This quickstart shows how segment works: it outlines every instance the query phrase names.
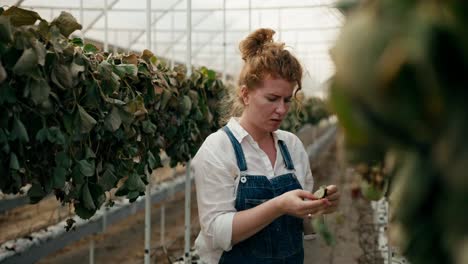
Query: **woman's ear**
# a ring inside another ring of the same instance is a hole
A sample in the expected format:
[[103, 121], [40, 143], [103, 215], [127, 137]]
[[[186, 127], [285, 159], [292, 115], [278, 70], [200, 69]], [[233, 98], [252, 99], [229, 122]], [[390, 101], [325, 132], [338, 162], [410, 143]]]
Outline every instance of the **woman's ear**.
[[247, 106], [249, 103], [250, 96], [249, 95], [249, 91], [246, 85], [242, 85], [240, 91], [240, 95], [242, 99], [244, 105]]

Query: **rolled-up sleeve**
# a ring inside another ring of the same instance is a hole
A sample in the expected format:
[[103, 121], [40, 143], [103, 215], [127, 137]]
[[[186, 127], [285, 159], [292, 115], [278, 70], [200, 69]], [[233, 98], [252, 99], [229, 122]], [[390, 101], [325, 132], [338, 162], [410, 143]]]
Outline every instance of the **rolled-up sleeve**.
[[211, 241], [207, 241], [215, 248], [220, 248], [228, 252], [232, 247], [231, 243], [233, 218], [236, 211], [234, 206], [235, 200], [235, 174], [238, 173], [236, 164], [232, 162], [232, 157], [228, 157], [232, 153], [224, 153], [220, 145], [214, 150], [209, 145], [201, 146], [199, 151], [192, 161], [192, 169], [195, 179], [199, 217], [201, 227], [203, 234]]

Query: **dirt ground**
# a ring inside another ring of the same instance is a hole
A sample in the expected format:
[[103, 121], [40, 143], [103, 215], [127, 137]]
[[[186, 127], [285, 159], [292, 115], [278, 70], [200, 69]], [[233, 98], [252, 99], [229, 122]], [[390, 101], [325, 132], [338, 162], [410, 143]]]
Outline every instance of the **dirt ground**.
[[[372, 232], [363, 232], [361, 222], [363, 215], [368, 215], [371, 211], [369, 203], [359, 199], [352, 199], [351, 192], [352, 179], [350, 170], [338, 165], [337, 158], [336, 144], [332, 144], [310, 165], [315, 179], [315, 186], [334, 184], [338, 185], [341, 191], [341, 204], [337, 213], [326, 216], [326, 222], [334, 235], [337, 243], [332, 247], [327, 246], [321, 238], [305, 242], [305, 263], [330, 264], [362, 264], [367, 263], [378, 264], [383, 262], [363, 261], [369, 258], [368, 249], [363, 250], [363, 246], [370, 246], [362, 242], [373, 236]], [[89, 263], [89, 246], [93, 242], [95, 246], [94, 253], [94, 263], [143, 263], [144, 255], [144, 210], [109, 227], [105, 232], [84, 238], [73, 244], [69, 245], [38, 262], [42, 264], [69, 263]], [[183, 254], [184, 236], [184, 194], [176, 194], [171, 200], [165, 202], [166, 227], [164, 248], [161, 243], [160, 225], [161, 215], [161, 204], [153, 204], [151, 217], [152, 223], [152, 263], [171, 263]], [[36, 205], [28, 205], [8, 212], [0, 216], [0, 242], [16, 237], [25, 235], [32, 230], [36, 230], [54, 223], [68, 216], [69, 212], [68, 208], [61, 207], [52, 197]], [[196, 199], [193, 191], [191, 212], [192, 234], [191, 245], [199, 231]], [[301, 139], [306, 145], [313, 141], [312, 136], [320, 135], [321, 131], [310, 133], [302, 133]], [[167, 180], [173, 173], [167, 169], [164, 173], [159, 173], [160, 177], [157, 181]]]

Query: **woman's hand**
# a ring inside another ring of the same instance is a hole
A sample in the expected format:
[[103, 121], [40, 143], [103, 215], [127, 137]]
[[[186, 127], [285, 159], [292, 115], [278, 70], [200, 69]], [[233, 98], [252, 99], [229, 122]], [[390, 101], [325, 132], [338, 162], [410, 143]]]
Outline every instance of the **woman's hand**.
[[324, 198], [329, 201], [328, 202], [327, 205], [322, 212], [324, 214], [328, 214], [333, 213], [336, 211], [339, 204], [339, 200], [340, 194], [338, 189], [336, 185], [330, 185], [326, 187], [327, 189], [327, 196]]
[[[322, 199], [317, 199], [312, 193], [303, 190], [297, 189], [285, 193], [277, 197], [277, 206], [282, 214], [287, 214], [301, 218], [304, 218], [317, 213], [322, 212], [328, 208], [328, 202], [326, 198]], [[336, 193], [336, 186], [335, 191]]]

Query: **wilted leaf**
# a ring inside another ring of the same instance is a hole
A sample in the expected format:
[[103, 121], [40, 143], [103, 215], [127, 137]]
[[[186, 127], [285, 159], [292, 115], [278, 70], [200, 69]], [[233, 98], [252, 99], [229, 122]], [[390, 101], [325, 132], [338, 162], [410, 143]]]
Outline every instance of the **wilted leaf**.
[[95, 165], [94, 161], [80, 160], [76, 162], [79, 167], [79, 172], [85, 176], [93, 176], [95, 172]]
[[17, 139], [21, 142], [29, 142], [29, 137], [26, 129], [24, 125], [19, 118], [15, 118], [13, 122], [13, 126], [12, 130], [10, 134], [10, 139], [13, 141]]
[[19, 170], [20, 168], [17, 156], [13, 151], [12, 153], [11, 151], [10, 156], [9, 168], [13, 170]]
[[105, 128], [110, 131], [116, 131], [120, 126], [122, 122], [121, 118], [120, 117], [119, 111], [117, 107], [112, 107], [112, 109], [110, 113], [106, 116], [104, 123]]
[[135, 116], [139, 116], [148, 113], [147, 109], [145, 108], [144, 101], [143, 97], [139, 96], [136, 97], [136, 98], [129, 102], [127, 104], [124, 108], [127, 112], [131, 113]]
[[4, 16], [0, 16], [0, 38], [2, 42], [7, 43], [11, 42], [13, 39], [10, 20], [8, 17]]
[[142, 122], [142, 128], [145, 133], [149, 134], [153, 134], [155, 133], [157, 128], [155, 124], [154, 124], [150, 121], [148, 120], [146, 120]]
[[93, 151], [90, 147], [86, 147], [85, 154], [85, 159], [95, 159], [96, 157], [95, 153]]
[[114, 173], [114, 171], [112, 167], [108, 167], [104, 172], [101, 177], [99, 182], [106, 192], [107, 191], [108, 191], [115, 187], [116, 184], [118, 180]]
[[90, 115], [86, 112], [84, 108], [80, 106], [78, 106], [78, 110], [80, 123], [80, 132], [83, 133], [89, 133], [96, 124], [97, 123], [95, 119]]
[[46, 194], [43, 189], [41, 185], [37, 183], [33, 183], [31, 187], [28, 191], [28, 195], [31, 203], [36, 203], [46, 196]]
[[54, 83], [60, 88], [64, 90], [69, 89], [71, 89], [73, 86], [72, 74], [70, 70], [67, 66], [60, 63], [57, 63], [53, 69], [51, 73], [51, 79], [53, 83]]
[[149, 62], [150, 62], [150, 58], [154, 56], [154, 54], [149, 50], [145, 49], [142, 53], [141, 58], [146, 61]]
[[98, 52], [97, 46], [96, 48], [94, 45], [93, 45], [89, 43], [88, 43], [84, 45], [83, 50], [86, 53], [94, 53]]
[[82, 29], [82, 27], [70, 13], [63, 11], [62, 11], [60, 15], [52, 21], [51, 25], [56, 25], [60, 30], [61, 34], [68, 38], [68, 36], [76, 30], [78, 30]]
[[58, 166], [66, 169], [70, 168], [71, 164], [71, 161], [68, 155], [63, 151], [56, 153], [55, 160], [56, 166]]
[[87, 183], [84, 183], [81, 192], [81, 201], [82, 201], [85, 208], [89, 210], [96, 210], [96, 206], [93, 200], [93, 198], [89, 189], [89, 187]]
[[32, 11], [16, 7], [17, 6], [12, 6], [1, 14], [4, 16], [6, 16], [10, 17], [11, 24], [15, 26], [32, 25], [39, 19], [41, 19], [37, 12]]
[[42, 143], [48, 139], [48, 136], [49, 132], [47, 128], [45, 127], [41, 129], [37, 132], [35, 139], [40, 142]]
[[135, 54], [131, 54], [127, 56], [123, 56], [123, 63], [128, 64], [138, 65], [138, 56]]
[[55, 127], [55, 126], [49, 128], [48, 138], [50, 142], [56, 144], [60, 145], [64, 145], [65, 143], [65, 138], [62, 132], [59, 127]]
[[55, 169], [54, 167], [53, 182], [53, 186], [54, 188], [58, 188], [60, 189], [64, 187], [66, 179], [66, 175], [67, 171], [62, 167], [56, 167]]
[[31, 95], [31, 99], [36, 105], [39, 104], [48, 99], [51, 89], [46, 80], [45, 79], [41, 79], [37, 80], [31, 78], [29, 81], [29, 87]]
[[144, 192], [145, 190], [145, 185], [141, 178], [138, 174], [135, 173], [131, 174], [125, 183], [125, 184], [129, 191], [135, 191]]
[[13, 72], [16, 74], [21, 75], [27, 75], [31, 73], [37, 66], [38, 62], [38, 58], [36, 52], [31, 48], [29, 48], [24, 50], [22, 55], [21, 56], [18, 60], [13, 68]]

